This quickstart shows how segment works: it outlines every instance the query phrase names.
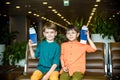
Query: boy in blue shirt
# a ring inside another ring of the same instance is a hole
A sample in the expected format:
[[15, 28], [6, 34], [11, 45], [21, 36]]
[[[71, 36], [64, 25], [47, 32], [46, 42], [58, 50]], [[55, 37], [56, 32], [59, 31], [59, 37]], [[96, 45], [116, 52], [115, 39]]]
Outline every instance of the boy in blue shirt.
[[54, 41], [56, 34], [57, 36], [57, 32], [56, 25], [52, 23], [49, 23], [49, 22], [45, 24], [43, 28], [43, 34], [46, 39], [47, 40], [40, 42], [42, 43], [39, 43], [36, 49], [35, 55], [33, 50], [32, 47], [32, 42], [33, 41], [29, 40], [29, 45], [30, 53], [32, 58], [39, 58], [39, 62], [37, 68], [33, 73], [31, 77], [31, 80], [49, 80], [47, 79], [52, 80], [58, 80], [59, 73], [60, 67], [60, 46]]

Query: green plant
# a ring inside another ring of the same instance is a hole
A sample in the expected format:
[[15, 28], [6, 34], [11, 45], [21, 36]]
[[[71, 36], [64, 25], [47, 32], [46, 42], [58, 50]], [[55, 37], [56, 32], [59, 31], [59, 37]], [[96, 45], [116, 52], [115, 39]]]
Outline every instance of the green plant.
[[3, 53], [3, 65], [16, 65], [14, 64], [25, 58], [26, 44], [28, 43], [24, 42], [16, 42], [16, 43], [9, 45], [8, 45]]
[[12, 41], [16, 38], [18, 33], [20, 32], [17, 31], [7, 32], [3, 29], [1, 29], [0, 32], [0, 37], [1, 35], [0, 40], [0, 44], [4, 44], [8, 45], [11, 44]]
[[92, 24], [91, 23], [92, 28], [92, 32], [98, 34], [99, 34], [103, 37], [101, 38], [105, 38], [107, 35], [110, 40], [111, 36], [113, 36], [117, 34], [117, 28], [114, 28], [118, 25], [112, 20], [106, 19], [104, 19], [100, 16], [95, 16]]
[[66, 41], [67, 41], [67, 39], [64, 34], [59, 34], [55, 37], [55, 41], [60, 44]]
[[79, 21], [77, 18], [74, 22], [73, 20], [73, 25], [77, 26], [80, 30], [81, 28], [84, 24], [84, 22], [83, 18]]

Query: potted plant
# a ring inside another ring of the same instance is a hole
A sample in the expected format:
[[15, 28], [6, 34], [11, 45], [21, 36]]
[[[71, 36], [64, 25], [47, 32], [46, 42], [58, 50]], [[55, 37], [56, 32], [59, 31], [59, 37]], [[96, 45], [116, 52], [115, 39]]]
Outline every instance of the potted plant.
[[108, 43], [113, 42], [115, 42], [114, 36], [117, 35], [118, 31], [117, 30], [118, 27], [115, 21], [113, 20], [107, 19], [103, 19], [100, 15], [99, 17], [98, 15], [94, 17], [93, 22], [90, 26], [93, 27], [91, 29], [92, 35], [91, 33], [91, 38], [93, 42], [101, 42], [105, 43], [105, 67], [109, 66], [108, 65], [108, 47], [109, 47]]
[[113, 36], [117, 35], [117, 28], [116, 27], [117, 25], [113, 20], [107, 19], [106, 20], [104, 19], [100, 16], [95, 16], [95, 17], [92, 24], [90, 25], [92, 28], [92, 33], [95, 34], [101, 34], [99, 35], [103, 38], [101, 39], [108, 38], [108, 40], [110, 40], [114, 37]]
[[7, 28], [8, 27], [2, 27], [0, 30], [0, 65], [2, 65], [3, 52], [4, 52], [6, 46], [11, 44], [11, 43], [17, 36], [18, 32], [16, 31], [9, 32]]
[[27, 44], [26, 42], [16, 42], [16, 43], [9, 45], [6, 47], [4, 52], [3, 53], [3, 65], [17, 65], [15, 64], [19, 63], [20, 60], [25, 59], [26, 43]]

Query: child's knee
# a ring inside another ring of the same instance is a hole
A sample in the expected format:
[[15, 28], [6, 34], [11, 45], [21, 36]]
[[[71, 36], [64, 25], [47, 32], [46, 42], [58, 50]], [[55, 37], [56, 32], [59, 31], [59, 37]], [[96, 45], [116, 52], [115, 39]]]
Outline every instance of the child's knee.
[[74, 72], [73, 77], [72, 75], [72, 80], [82, 80], [83, 76], [84, 75], [80, 72]]
[[51, 74], [49, 79], [52, 80], [58, 80], [59, 72], [57, 71], [53, 71], [55, 72], [51, 72], [53, 73]]
[[32, 75], [30, 80], [37, 80], [41, 79], [43, 75], [41, 71], [37, 70], [35, 71], [34, 71]]
[[58, 80], [59, 72], [57, 71], [56, 71], [52, 72], [52, 74], [50, 76], [49, 80]]
[[60, 80], [69, 80], [70, 78], [69, 73], [67, 72], [63, 72], [60, 76]]

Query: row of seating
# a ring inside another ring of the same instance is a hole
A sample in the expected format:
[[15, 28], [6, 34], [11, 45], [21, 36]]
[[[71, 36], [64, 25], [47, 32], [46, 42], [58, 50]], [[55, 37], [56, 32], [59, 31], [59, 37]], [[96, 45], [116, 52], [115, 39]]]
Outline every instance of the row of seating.
[[109, 74], [112, 79], [113, 80], [120, 80], [120, 42], [116, 42], [114, 43], [110, 43], [109, 46], [109, 73], [108, 76]]
[[[97, 51], [93, 53], [87, 53], [86, 56], [86, 70], [85, 74], [83, 78], [83, 80], [114, 80], [114, 79], [114, 75], [116, 79], [115, 80], [117, 80], [118, 77], [118, 80], [120, 80], [119, 78], [120, 74], [120, 42], [109, 43], [109, 57], [108, 62], [109, 60], [109, 65], [110, 66], [106, 67], [105, 66], [105, 60], [104, 51], [105, 53], [104, 49], [105, 51], [104, 46], [106, 44], [102, 43], [97, 43], [96, 41], [95, 45], [97, 46]], [[17, 76], [17, 80], [29, 80], [32, 73], [36, 68], [38, 61], [38, 59], [31, 59], [30, 55], [29, 54], [29, 50], [27, 50], [26, 53], [26, 64], [24, 70], [24, 74], [18, 77]], [[106, 68], [107, 68], [107, 73], [105, 72]]]

